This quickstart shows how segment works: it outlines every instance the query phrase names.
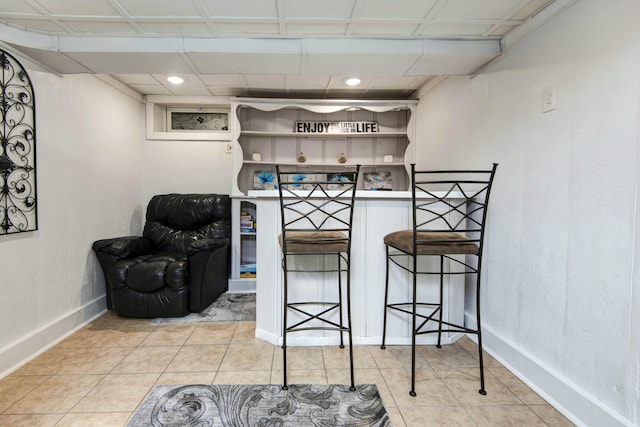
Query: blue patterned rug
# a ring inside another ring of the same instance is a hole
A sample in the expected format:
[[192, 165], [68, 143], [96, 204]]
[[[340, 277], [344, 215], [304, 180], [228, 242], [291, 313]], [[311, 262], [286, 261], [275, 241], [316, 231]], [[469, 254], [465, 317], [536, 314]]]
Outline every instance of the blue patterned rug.
[[360, 427], [379, 426], [390, 427], [391, 423], [375, 385], [371, 384], [356, 385], [356, 391], [350, 391], [348, 385], [311, 385], [305, 384], [289, 385], [289, 390], [282, 390], [280, 385], [161, 385], [157, 386], [149, 393], [128, 423], [126, 427], [157, 426], [204, 426], [249, 427], [260, 426], [269, 427], [292, 426], [347, 426]]

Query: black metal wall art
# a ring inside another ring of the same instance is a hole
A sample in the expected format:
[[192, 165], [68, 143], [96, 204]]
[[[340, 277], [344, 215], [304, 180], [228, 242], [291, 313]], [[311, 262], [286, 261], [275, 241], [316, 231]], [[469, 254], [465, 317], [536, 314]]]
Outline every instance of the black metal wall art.
[[36, 202], [35, 101], [33, 88], [27, 72], [15, 58], [0, 48], [0, 65], [2, 74], [0, 78], [0, 235], [37, 230], [37, 207]]

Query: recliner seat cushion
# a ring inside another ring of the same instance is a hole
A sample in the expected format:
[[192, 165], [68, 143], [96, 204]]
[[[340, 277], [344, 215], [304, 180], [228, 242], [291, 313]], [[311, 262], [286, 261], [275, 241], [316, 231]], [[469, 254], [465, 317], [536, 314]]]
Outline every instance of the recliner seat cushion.
[[130, 260], [126, 260], [118, 261], [109, 272], [109, 285], [114, 289], [118, 289], [126, 286], [131, 289], [140, 292], [147, 293], [157, 291], [167, 286], [175, 290], [188, 287], [188, 280], [189, 264], [187, 258], [183, 255], [161, 254], [154, 254], [137, 257]]

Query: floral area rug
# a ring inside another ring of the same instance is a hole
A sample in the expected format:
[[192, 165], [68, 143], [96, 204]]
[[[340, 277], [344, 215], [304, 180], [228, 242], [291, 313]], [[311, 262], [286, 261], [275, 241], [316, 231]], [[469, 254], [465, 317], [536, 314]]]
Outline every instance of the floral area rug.
[[348, 385], [313, 385], [305, 384], [289, 385], [289, 390], [282, 390], [280, 385], [161, 385], [157, 386], [149, 393], [128, 423], [126, 427], [153, 426], [223, 426], [227, 427], [280, 426], [355, 426], [359, 427], [378, 426], [390, 427], [391, 423], [379, 395], [377, 388], [374, 384], [362, 384], [356, 386], [356, 391], [350, 391]]
[[256, 305], [256, 293], [223, 293], [208, 307], [202, 313], [191, 313], [183, 317], [177, 318], [157, 318], [151, 321], [152, 324], [180, 324], [195, 323], [218, 322], [245, 321], [255, 321]]

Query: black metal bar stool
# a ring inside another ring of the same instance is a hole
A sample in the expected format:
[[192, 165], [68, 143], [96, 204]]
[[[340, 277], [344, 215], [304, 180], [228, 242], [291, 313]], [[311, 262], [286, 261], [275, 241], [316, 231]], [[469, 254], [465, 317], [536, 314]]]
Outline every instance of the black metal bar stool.
[[[287, 389], [287, 334], [291, 332], [320, 330], [325, 331], [337, 331], [340, 335], [340, 347], [344, 348], [344, 333], [348, 335], [349, 350], [351, 391], [355, 390], [353, 360], [353, 348], [351, 322], [350, 279], [352, 223], [356, 188], [360, 166], [342, 167], [338, 170], [328, 170], [283, 171], [280, 165], [276, 165], [276, 172], [281, 212], [281, 231], [279, 242], [282, 250], [283, 286], [283, 389]], [[323, 301], [289, 301], [290, 273], [335, 273], [337, 277], [337, 300]], [[303, 258], [323, 256], [327, 259], [316, 268], [307, 268], [294, 262], [295, 257]], [[287, 322], [289, 312], [298, 316], [291, 325]], [[343, 308], [343, 293], [346, 293], [346, 320]], [[346, 278], [346, 289], [343, 289], [343, 274]]]
[[[441, 347], [442, 332], [477, 334], [480, 374], [480, 386], [479, 393], [485, 395], [480, 306], [480, 291], [483, 244], [489, 197], [497, 166], [495, 162], [490, 170], [458, 170], [416, 171], [415, 164], [411, 164], [412, 188], [412, 229], [398, 231], [385, 235], [386, 260], [385, 303], [381, 349], [385, 348], [387, 313], [391, 310], [410, 315], [412, 323], [412, 351], [411, 396], [415, 396], [415, 351], [417, 335], [438, 333], [437, 348]], [[463, 275], [472, 279], [476, 289], [476, 328], [450, 323], [442, 318], [444, 278], [448, 275]], [[389, 262], [412, 274], [412, 300], [408, 302], [389, 303]], [[439, 300], [431, 302], [417, 301], [418, 275], [439, 275]], [[422, 257], [438, 257], [437, 268], [429, 268], [428, 263], [418, 263]], [[428, 322], [435, 322], [438, 329], [427, 329]], [[449, 262], [449, 268], [445, 269], [445, 261]]]

